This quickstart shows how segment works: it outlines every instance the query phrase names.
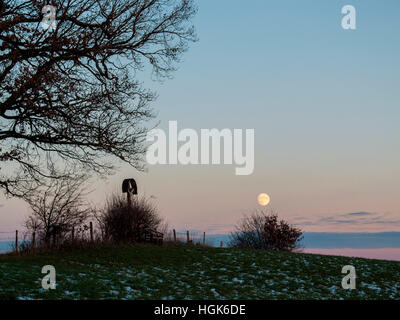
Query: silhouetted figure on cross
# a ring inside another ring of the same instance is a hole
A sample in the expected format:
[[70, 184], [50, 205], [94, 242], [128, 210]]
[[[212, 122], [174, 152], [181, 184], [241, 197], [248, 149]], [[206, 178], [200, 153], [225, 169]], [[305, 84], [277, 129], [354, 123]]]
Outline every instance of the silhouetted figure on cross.
[[127, 193], [127, 202], [130, 207], [132, 207], [133, 196], [136, 195], [137, 195], [137, 185], [135, 180], [131, 178], [132, 179], [125, 179], [123, 182], [122, 187], [122, 191], [123, 193]]

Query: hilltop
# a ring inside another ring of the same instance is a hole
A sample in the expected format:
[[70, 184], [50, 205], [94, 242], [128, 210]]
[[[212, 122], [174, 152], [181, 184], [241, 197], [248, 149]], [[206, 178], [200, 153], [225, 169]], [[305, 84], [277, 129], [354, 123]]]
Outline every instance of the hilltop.
[[[274, 252], [188, 246], [105, 246], [70, 250], [25, 256], [0, 255], [0, 298], [13, 299], [400, 299], [400, 262], [383, 261], [343, 257], [281, 252]], [[54, 265], [57, 272], [57, 290], [44, 291], [41, 287], [41, 270], [44, 265]], [[347, 291], [341, 288], [342, 275], [341, 270], [344, 265], [354, 265], [357, 272], [357, 290]]]

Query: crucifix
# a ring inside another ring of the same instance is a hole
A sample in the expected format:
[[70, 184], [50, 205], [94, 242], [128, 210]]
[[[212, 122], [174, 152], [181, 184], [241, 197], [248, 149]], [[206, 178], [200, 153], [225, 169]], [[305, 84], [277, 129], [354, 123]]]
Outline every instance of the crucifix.
[[128, 206], [132, 207], [133, 203], [133, 196], [136, 195], [137, 195], [137, 185], [135, 180], [133, 179], [125, 179], [122, 184], [122, 191], [123, 193], [127, 193], [127, 200]]

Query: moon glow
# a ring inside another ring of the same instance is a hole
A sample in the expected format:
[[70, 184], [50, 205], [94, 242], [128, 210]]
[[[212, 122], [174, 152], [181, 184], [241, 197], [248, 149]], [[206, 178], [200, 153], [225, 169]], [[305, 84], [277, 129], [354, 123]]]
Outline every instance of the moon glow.
[[265, 194], [267, 193], [263, 193], [258, 196], [258, 202], [260, 206], [266, 206], [270, 203], [270, 199], [269, 195]]

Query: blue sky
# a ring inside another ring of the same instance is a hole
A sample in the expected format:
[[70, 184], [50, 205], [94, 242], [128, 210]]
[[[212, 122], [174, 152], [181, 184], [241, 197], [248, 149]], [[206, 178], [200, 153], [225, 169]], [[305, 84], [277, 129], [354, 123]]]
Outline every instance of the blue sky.
[[[398, 194], [400, 190], [399, 105], [400, 64], [399, 58], [400, 3], [396, 1], [283, 1], [199, 1], [199, 11], [195, 21], [200, 41], [191, 47], [174, 78], [160, 87], [156, 84], [160, 97], [155, 106], [165, 129], [168, 120], [177, 120], [181, 127], [200, 128], [224, 127], [256, 128], [256, 173], [250, 178], [227, 177], [223, 169], [197, 168], [150, 168], [162, 175], [167, 171], [175, 173], [174, 179], [181, 179], [180, 174], [191, 178], [182, 180], [183, 194], [190, 197], [191, 190], [216, 204], [220, 202], [204, 191], [209, 180], [224, 200], [221, 207], [237, 216], [239, 212], [252, 206], [253, 195], [262, 190], [272, 195], [272, 206], [290, 218], [295, 215], [312, 218], [317, 215], [337, 215], [361, 211], [369, 211], [383, 215], [399, 216]], [[341, 26], [341, 8], [348, 4], [355, 6], [357, 13], [357, 30], [343, 30]], [[240, 199], [229, 206], [225, 201], [231, 194]], [[202, 187], [187, 188], [191, 181]], [[203, 180], [200, 175], [207, 175], [209, 179]], [[398, 223], [388, 228], [400, 228]], [[233, 188], [237, 183], [243, 188]]]
[[[145, 84], [158, 92], [159, 98], [153, 106], [158, 113], [161, 128], [167, 128], [169, 120], [177, 120], [180, 129], [187, 128], [254, 128], [256, 133], [255, 170], [253, 176], [236, 177], [231, 166], [150, 166], [148, 173], [139, 173], [124, 165], [107, 181], [99, 181], [92, 196], [93, 202], [98, 203], [108, 192], [119, 192], [122, 179], [128, 177], [137, 178], [140, 192], [154, 196], [161, 211], [172, 227], [204, 230], [229, 231], [242, 215], [258, 208], [256, 199], [259, 193], [266, 192], [271, 196], [271, 207], [290, 222], [303, 223], [306, 231], [341, 232], [365, 232], [400, 231], [400, 210], [398, 198], [400, 187], [400, 128], [399, 124], [400, 44], [400, 2], [395, 0], [376, 1], [296, 0], [265, 1], [198, 0], [199, 11], [194, 21], [200, 41], [190, 46], [173, 78], [161, 84], [143, 77]], [[9, 213], [0, 217], [0, 225], [12, 228], [19, 223], [26, 212], [21, 203], [13, 200], [6, 203], [0, 210]], [[349, 4], [355, 6], [357, 13], [357, 30], [343, 30], [341, 26], [341, 7]], [[354, 218], [354, 223], [339, 223], [341, 217], [356, 212], [368, 212], [374, 215], [374, 220], [361, 215]]]

